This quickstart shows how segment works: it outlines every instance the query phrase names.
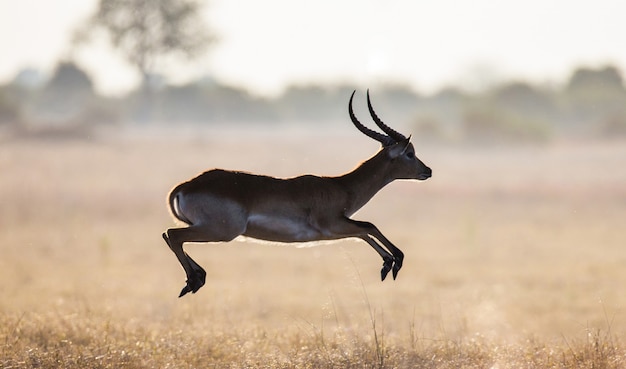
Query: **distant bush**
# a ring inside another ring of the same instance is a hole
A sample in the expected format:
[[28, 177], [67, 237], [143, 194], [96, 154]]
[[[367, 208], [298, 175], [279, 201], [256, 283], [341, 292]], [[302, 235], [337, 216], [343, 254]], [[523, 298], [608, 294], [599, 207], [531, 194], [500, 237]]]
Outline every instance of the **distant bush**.
[[20, 114], [19, 107], [7, 94], [0, 90], [0, 125], [13, 124], [17, 123], [19, 119]]
[[626, 91], [621, 74], [616, 68], [608, 66], [600, 69], [580, 68], [573, 73], [561, 94], [562, 106], [560, 117], [563, 133], [587, 136], [591, 134], [611, 134], [620, 130], [620, 121], [625, 114], [624, 110], [626, 106]]
[[464, 137], [473, 141], [489, 142], [508, 141], [541, 142], [549, 140], [551, 133], [549, 124], [509, 110], [492, 105], [479, 104], [466, 108], [463, 118], [462, 124]]
[[[90, 125], [125, 123], [163, 123], [173, 125], [184, 123], [213, 124], [312, 124], [347, 120], [347, 101], [355, 88], [359, 90], [354, 105], [357, 116], [368, 119], [367, 106], [364, 100], [365, 89], [348, 83], [292, 85], [276, 97], [256, 96], [243, 88], [225, 85], [214, 79], [207, 77], [181, 85], [168, 84], [163, 77], [156, 75], [148, 85], [140, 86], [125, 95], [114, 98], [98, 95], [89, 74], [71, 61], [60, 62], [49, 79], [37, 78], [38, 74], [30, 70], [22, 71], [8, 86], [0, 86], [0, 124], [14, 123], [27, 129], [52, 128], [63, 130], [83, 124]], [[513, 141], [540, 142], [555, 137], [626, 137], [626, 88], [619, 69], [608, 66], [599, 68], [577, 68], [562, 86], [535, 85], [524, 81], [511, 81], [494, 86], [481, 93], [473, 93], [450, 87], [428, 96], [420, 94], [403, 84], [380, 84], [372, 86], [370, 92], [375, 109], [384, 121], [400, 129], [408, 128], [418, 140], [465, 139], [482, 142]]]
[[27, 117], [31, 124], [39, 125], [38, 124], [63, 126], [69, 122], [74, 123], [81, 114], [98, 98], [93, 89], [93, 83], [87, 73], [73, 63], [69, 62], [63, 62], [58, 65], [49, 81], [44, 85], [42, 89], [36, 92], [26, 111]]

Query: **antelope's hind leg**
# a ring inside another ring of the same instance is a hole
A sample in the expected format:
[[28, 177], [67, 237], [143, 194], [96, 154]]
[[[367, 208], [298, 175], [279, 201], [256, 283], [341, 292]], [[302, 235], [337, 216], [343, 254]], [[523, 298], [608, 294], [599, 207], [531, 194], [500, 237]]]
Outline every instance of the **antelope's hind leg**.
[[184, 228], [172, 228], [163, 233], [163, 237], [170, 248], [175, 254], [186, 273], [187, 279], [186, 284], [181, 291], [179, 298], [190, 292], [195, 293], [205, 284], [206, 276], [205, 270], [190, 257], [183, 249], [184, 242], [225, 242], [230, 241], [245, 231], [246, 225], [246, 221], [245, 217], [238, 217], [230, 217], [228, 222], [220, 222], [210, 221], [206, 223], [194, 225]]
[[185, 214], [185, 218], [189, 220], [190, 226], [182, 228], [170, 228], [163, 234], [163, 238], [174, 253], [185, 271], [187, 278], [186, 284], [181, 291], [179, 298], [190, 292], [195, 293], [205, 284], [206, 276], [206, 271], [183, 250], [183, 243], [188, 242], [227, 242], [244, 233], [247, 226], [247, 216], [244, 208], [239, 203], [225, 200], [216, 201], [211, 195], [194, 194], [180, 199], [180, 212]]
[[[185, 287], [180, 291], [179, 298], [190, 292], [195, 293], [205, 284], [206, 276], [206, 271], [198, 264], [185, 252], [183, 250], [182, 246], [185, 241], [180, 241], [177, 236], [179, 235], [188, 228], [181, 228], [177, 229], [168, 229], [162, 236], [169, 247], [174, 253], [185, 271], [187, 278]], [[174, 240], [170, 237], [173, 235]]]

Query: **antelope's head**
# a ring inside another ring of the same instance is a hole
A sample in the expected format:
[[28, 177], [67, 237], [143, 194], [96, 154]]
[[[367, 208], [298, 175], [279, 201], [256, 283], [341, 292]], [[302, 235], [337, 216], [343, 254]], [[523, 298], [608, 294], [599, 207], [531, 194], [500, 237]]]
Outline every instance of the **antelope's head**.
[[356, 91], [353, 92], [349, 101], [349, 114], [352, 121], [356, 128], [364, 134], [373, 139], [381, 143], [382, 148], [378, 155], [384, 156], [391, 165], [390, 167], [393, 177], [399, 179], [410, 179], [425, 180], [431, 177], [433, 171], [416, 157], [413, 145], [410, 141], [411, 136], [407, 137], [391, 128], [381, 121], [373, 109], [370, 99], [368, 89], [367, 94], [367, 101], [369, 112], [376, 125], [385, 133], [383, 134], [368, 128], [359, 122], [354, 113], [352, 105], [354, 95]]

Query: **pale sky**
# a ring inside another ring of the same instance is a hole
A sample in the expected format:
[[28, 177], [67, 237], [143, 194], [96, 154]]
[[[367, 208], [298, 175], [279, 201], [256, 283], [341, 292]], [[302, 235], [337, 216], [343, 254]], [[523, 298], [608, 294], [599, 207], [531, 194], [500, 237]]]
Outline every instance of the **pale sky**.
[[[288, 84], [314, 82], [348, 82], [368, 86], [386, 81], [406, 83], [421, 92], [431, 92], [449, 85], [471, 86], [480, 81], [519, 79], [525, 78], [537, 83], [562, 83], [575, 67], [583, 65], [595, 67], [611, 63], [626, 73], [626, 0], [573, 1], [569, 0], [478, 0], [468, 1], [436, 0], [210, 0], [204, 15], [220, 40], [199, 62], [183, 67], [171, 66], [165, 75], [173, 82], [209, 75], [221, 82], [249, 89], [256, 94], [276, 94]], [[69, 56], [71, 33], [95, 8], [98, 0], [0, 0], [0, 84], [10, 81], [21, 68], [30, 67], [49, 73], [59, 60]], [[100, 93], [112, 94], [126, 91], [138, 83], [138, 74], [102, 41], [75, 55], [80, 65], [91, 74]]]

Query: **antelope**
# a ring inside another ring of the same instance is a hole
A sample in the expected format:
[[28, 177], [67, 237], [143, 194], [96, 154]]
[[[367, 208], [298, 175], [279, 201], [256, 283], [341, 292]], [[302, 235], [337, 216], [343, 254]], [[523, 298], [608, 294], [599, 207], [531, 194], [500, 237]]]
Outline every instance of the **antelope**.
[[238, 171], [215, 169], [207, 171], [192, 179], [173, 188], [168, 197], [169, 208], [174, 217], [188, 226], [183, 228], [169, 228], [162, 236], [184, 269], [187, 279], [179, 298], [190, 292], [195, 293], [205, 284], [206, 271], [183, 250], [184, 242], [228, 242], [239, 236], [274, 242], [289, 243], [359, 238], [369, 244], [382, 258], [381, 281], [392, 271], [394, 281], [403, 264], [404, 254], [371, 223], [350, 219], [352, 215], [363, 206], [382, 188], [396, 179], [410, 179], [425, 180], [432, 176], [432, 170], [416, 157], [413, 145], [408, 138], [383, 123], [376, 114], [371, 103], [368, 89], [367, 100], [369, 112], [373, 120], [385, 134], [370, 129], [361, 124], [354, 113], [352, 103], [356, 90], [349, 99], [348, 112], [352, 122], [359, 131], [380, 143], [382, 147], [375, 155], [350, 172], [334, 177], [307, 175], [284, 179]]

